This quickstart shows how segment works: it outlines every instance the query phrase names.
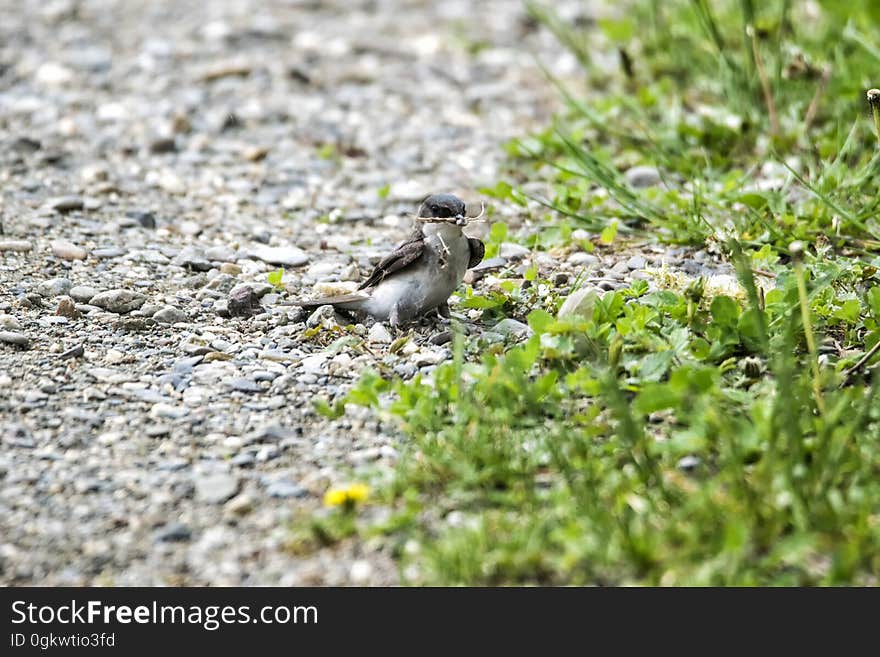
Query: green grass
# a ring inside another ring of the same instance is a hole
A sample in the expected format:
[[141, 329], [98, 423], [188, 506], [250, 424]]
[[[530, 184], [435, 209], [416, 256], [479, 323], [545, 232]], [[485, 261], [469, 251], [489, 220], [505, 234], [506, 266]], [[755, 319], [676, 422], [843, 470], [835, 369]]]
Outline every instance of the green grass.
[[[659, 271], [654, 288], [639, 280], [626, 290], [595, 294], [577, 315], [558, 316], [564, 297], [531, 269], [527, 288], [511, 282], [492, 294], [466, 293], [463, 303], [490, 318], [526, 318], [535, 335], [518, 344], [485, 342], [456, 334], [453, 360], [437, 367], [431, 380], [393, 381], [369, 372], [347, 398], [318, 409], [340, 415], [348, 402], [371, 406], [379, 415], [396, 419], [405, 435], [399, 464], [391, 481], [380, 481], [373, 502], [392, 511], [383, 521], [352, 522], [352, 511], [329, 513], [308, 530], [319, 536], [378, 536], [394, 545], [404, 582], [415, 584], [877, 585], [880, 571], [880, 390], [880, 304], [877, 182], [880, 152], [865, 94], [880, 79], [880, 44], [875, 35], [880, 8], [875, 2], [813, 2], [820, 15], [804, 16], [805, 2], [630, 2], [617, 15], [581, 32], [535, 3], [530, 10], [579, 58], [588, 91], [559, 84], [568, 108], [547, 131], [512, 142], [509, 178], [482, 192], [527, 206], [519, 183], [543, 179], [555, 195], [539, 199], [547, 214], [531, 216], [543, 226], [528, 242], [535, 248], [570, 248], [577, 227], [597, 236], [580, 247], [632, 238], [717, 249], [736, 267], [739, 286], [722, 292], [709, 281]], [[656, 166], [664, 182], [656, 188], [633, 189], [622, 172], [636, 164]], [[598, 70], [593, 53], [620, 49], [621, 70]], [[490, 236], [488, 252], [512, 236], [497, 223]]]

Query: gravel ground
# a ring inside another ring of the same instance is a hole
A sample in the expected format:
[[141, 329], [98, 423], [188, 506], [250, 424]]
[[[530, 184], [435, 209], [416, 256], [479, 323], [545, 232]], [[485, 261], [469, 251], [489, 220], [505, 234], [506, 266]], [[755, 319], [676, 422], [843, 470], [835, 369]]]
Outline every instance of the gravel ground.
[[[390, 468], [396, 459], [399, 435], [359, 408], [332, 422], [315, 415], [311, 401], [343, 393], [365, 367], [378, 365], [407, 378], [450, 357], [437, 325], [425, 321], [402, 352], [389, 354], [390, 332], [381, 326], [357, 326], [368, 347], [325, 348], [340, 335], [334, 317], [320, 310], [310, 317], [289, 304], [290, 298], [352, 287], [409, 230], [410, 215], [428, 192], [455, 191], [479, 209], [478, 187], [497, 182], [505, 140], [548, 122], [555, 96], [531, 54], [563, 74], [575, 69], [551, 38], [528, 21], [518, 0], [420, 2], [415, 0], [250, 2], [242, 0], [128, 2], [121, 0], [0, 1], [0, 13], [0, 355], [0, 580], [3, 584], [230, 585], [395, 584], [399, 578], [383, 542], [348, 542], [305, 556], [286, 550], [292, 520], [319, 507], [326, 487], [352, 479], [360, 468]], [[493, 269], [510, 273], [535, 261], [561, 285], [586, 267], [597, 287], [617, 288], [670, 254], [656, 248], [639, 254], [533, 253], [513, 243], [476, 275], [477, 286], [491, 286]], [[495, 211], [513, 226], [521, 224], [521, 210], [498, 203]], [[267, 284], [267, 272], [285, 267], [283, 293]], [[700, 253], [682, 264], [702, 268]]]

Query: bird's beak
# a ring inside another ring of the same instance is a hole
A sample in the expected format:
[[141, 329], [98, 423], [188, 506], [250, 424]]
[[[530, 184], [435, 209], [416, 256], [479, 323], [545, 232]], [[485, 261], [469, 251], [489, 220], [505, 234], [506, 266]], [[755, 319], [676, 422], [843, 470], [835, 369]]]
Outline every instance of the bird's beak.
[[455, 224], [459, 226], [463, 226], [467, 225], [467, 219], [468, 218], [463, 215], [460, 214], [455, 217]]

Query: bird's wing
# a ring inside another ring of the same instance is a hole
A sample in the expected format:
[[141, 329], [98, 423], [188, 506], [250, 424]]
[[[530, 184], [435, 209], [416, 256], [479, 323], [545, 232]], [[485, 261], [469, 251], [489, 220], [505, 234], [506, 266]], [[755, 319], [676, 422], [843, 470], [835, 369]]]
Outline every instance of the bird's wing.
[[406, 267], [419, 259], [425, 248], [424, 236], [420, 230], [415, 232], [411, 238], [399, 246], [390, 254], [381, 260], [376, 266], [369, 276], [357, 289], [361, 290], [376, 285], [389, 275]]
[[472, 238], [468, 237], [469, 249], [469, 254], [468, 269], [471, 269], [481, 262], [485, 253], [485, 246], [483, 242], [476, 238]]

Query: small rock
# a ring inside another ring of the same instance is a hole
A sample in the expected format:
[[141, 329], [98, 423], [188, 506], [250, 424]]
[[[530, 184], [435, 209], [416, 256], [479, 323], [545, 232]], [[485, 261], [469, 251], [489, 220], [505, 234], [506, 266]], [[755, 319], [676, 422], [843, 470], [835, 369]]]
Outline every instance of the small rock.
[[32, 245], [30, 242], [23, 240], [2, 240], [0, 243], [0, 252], [27, 252], [32, 250]]
[[70, 280], [65, 278], [54, 278], [43, 282], [37, 286], [37, 292], [47, 298], [54, 298], [58, 296], [67, 294], [72, 289], [72, 284]]
[[21, 347], [27, 347], [29, 343], [29, 338], [25, 335], [17, 332], [7, 331], [0, 331], [0, 342]]
[[531, 328], [526, 324], [511, 318], [505, 318], [500, 321], [493, 327], [493, 331], [504, 336], [510, 336], [518, 338], [530, 336], [533, 332]]
[[239, 487], [239, 480], [235, 475], [228, 473], [215, 473], [209, 474], [196, 475], [194, 482], [195, 486], [196, 500], [204, 503], [213, 504], [217, 504], [225, 502], [235, 495], [238, 491]]
[[85, 352], [83, 344], [78, 344], [66, 350], [60, 354], [58, 358], [61, 360], [66, 360], [72, 358], [78, 358], [83, 356]]
[[453, 336], [452, 331], [447, 330], [438, 333], [430, 337], [429, 340], [430, 343], [436, 345], [443, 345], [449, 343], [452, 339]]
[[161, 137], [156, 139], [155, 139], [150, 143], [149, 148], [150, 152], [154, 154], [165, 154], [177, 152], [177, 144], [174, 137]]
[[160, 323], [167, 324], [172, 324], [180, 322], [186, 322], [188, 318], [184, 312], [171, 306], [166, 306], [151, 316], [153, 319]]
[[230, 388], [237, 391], [251, 393], [262, 392], [263, 389], [254, 381], [243, 377], [238, 377], [228, 380], [224, 383]]
[[238, 265], [234, 263], [229, 262], [225, 262], [220, 266], [220, 270], [223, 274], [227, 274], [232, 276], [236, 276], [242, 273], [242, 268]]
[[392, 336], [386, 327], [381, 322], [376, 322], [370, 329], [368, 335], [368, 340], [370, 343], [389, 344], [392, 342]]
[[624, 173], [624, 177], [628, 184], [636, 188], [644, 188], [654, 186], [661, 183], [661, 177], [657, 168], [649, 166], [636, 166], [629, 169]]
[[598, 265], [599, 261], [598, 257], [592, 254], [581, 251], [577, 251], [569, 255], [567, 259], [568, 263], [575, 266], [590, 266], [590, 267]]
[[500, 245], [499, 252], [499, 256], [509, 261], [522, 259], [529, 255], [531, 252], [529, 248], [513, 243], [505, 242]]
[[181, 250], [172, 262], [177, 265], [189, 268], [198, 271], [209, 271], [212, 267], [211, 263], [202, 250], [192, 246], [187, 246]]
[[131, 210], [126, 212], [126, 216], [135, 219], [142, 227], [150, 229], [156, 229], [156, 220], [155, 216], [152, 212], [144, 210]]
[[97, 294], [90, 300], [90, 304], [111, 312], [119, 314], [124, 314], [139, 308], [145, 303], [146, 297], [142, 294], [123, 289], [114, 289]]
[[80, 317], [80, 313], [77, 309], [74, 300], [67, 296], [63, 296], [59, 298], [57, 307], [55, 313], [58, 316], [65, 317], [71, 319], [77, 319]]
[[559, 319], [572, 316], [580, 316], [588, 319], [592, 317], [599, 296], [595, 288], [589, 286], [580, 288], [569, 295], [565, 300], [559, 310], [558, 315]]
[[155, 540], [159, 542], [181, 542], [190, 540], [192, 533], [190, 528], [182, 523], [177, 522], [167, 524], [157, 530], [154, 536]]
[[93, 287], [85, 285], [71, 287], [67, 293], [76, 301], [82, 303], [89, 303], [93, 297], [99, 294], [99, 290]]
[[92, 251], [93, 256], [100, 259], [110, 259], [123, 256], [127, 254], [127, 250], [116, 246], [110, 246], [106, 247], [98, 248]]
[[47, 200], [45, 205], [49, 208], [62, 213], [80, 210], [84, 209], [84, 201], [82, 197], [75, 195], [68, 195], [66, 196], [56, 197]]
[[241, 493], [228, 501], [224, 506], [224, 511], [237, 516], [244, 516], [251, 512], [255, 507], [254, 499], [248, 493]]
[[260, 245], [250, 250], [250, 256], [260, 260], [269, 264], [284, 266], [295, 267], [303, 265], [307, 263], [309, 259], [307, 254], [303, 251], [295, 247], [273, 247], [264, 245]]
[[86, 250], [70, 242], [63, 240], [54, 240], [50, 245], [53, 252], [57, 257], [67, 260], [82, 260], [86, 258], [87, 254]]
[[9, 329], [7, 330], [17, 331], [21, 329], [21, 325], [18, 320], [14, 317], [3, 313], [0, 317], [0, 328]]
[[335, 308], [331, 305], [323, 305], [325, 306], [320, 306], [306, 319], [306, 326], [309, 328], [315, 328], [322, 325], [335, 325]]
[[627, 268], [631, 271], [644, 269], [647, 263], [646, 259], [640, 255], [634, 255], [627, 260], [626, 263]]
[[260, 303], [258, 293], [250, 286], [245, 285], [233, 288], [229, 295], [227, 302], [227, 311], [230, 316], [235, 317], [251, 317], [264, 311]]
[[267, 495], [271, 497], [284, 499], [291, 498], [302, 498], [308, 496], [308, 491], [304, 488], [292, 482], [284, 480], [277, 480], [269, 484], [266, 488]]
[[693, 455], [689, 455], [681, 458], [677, 463], [677, 467], [682, 470], [689, 471], [694, 469], [700, 465], [701, 459], [697, 456]]

